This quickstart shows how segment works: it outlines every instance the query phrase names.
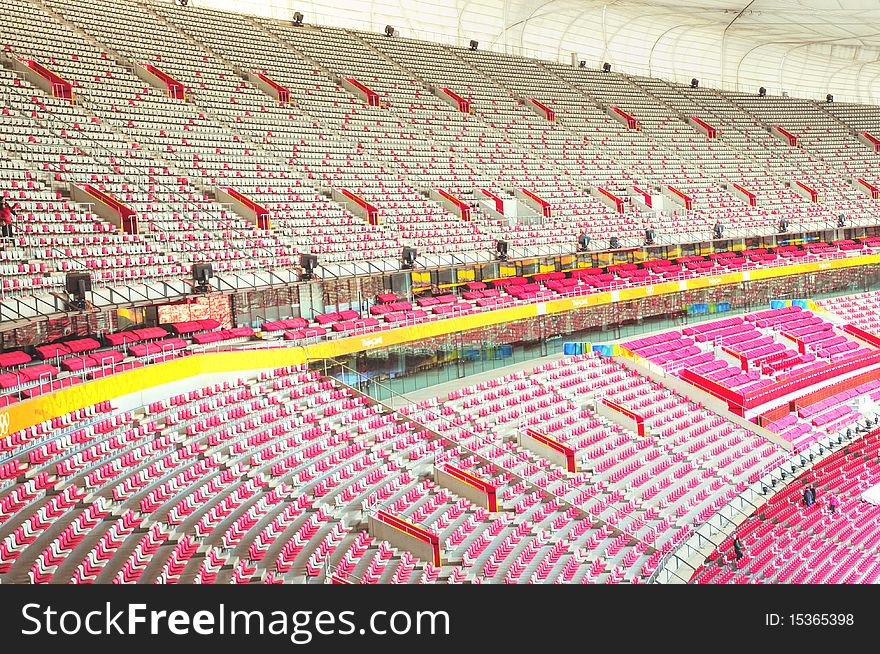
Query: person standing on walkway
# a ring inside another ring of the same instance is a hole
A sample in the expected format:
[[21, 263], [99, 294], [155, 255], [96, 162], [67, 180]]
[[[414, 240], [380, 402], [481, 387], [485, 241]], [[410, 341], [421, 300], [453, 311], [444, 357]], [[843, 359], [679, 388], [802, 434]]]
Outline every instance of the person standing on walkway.
[[12, 238], [13, 234], [13, 220], [15, 216], [12, 205], [7, 201], [5, 197], [0, 196], [0, 237], [5, 238]]
[[806, 507], [812, 506], [815, 501], [815, 494], [813, 488], [808, 485], [804, 491], [803, 502]]
[[734, 568], [738, 568], [739, 561], [745, 556], [745, 548], [741, 540], [736, 536], [733, 541], [733, 545], [735, 556]]

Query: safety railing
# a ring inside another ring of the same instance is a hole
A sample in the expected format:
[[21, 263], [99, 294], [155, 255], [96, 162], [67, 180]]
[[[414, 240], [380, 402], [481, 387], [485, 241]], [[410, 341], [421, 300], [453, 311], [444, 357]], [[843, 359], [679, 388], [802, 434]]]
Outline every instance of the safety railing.
[[[711, 552], [706, 550], [707, 546], [715, 549], [725, 540], [735, 533], [739, 526], [770, 499], [804, 473], [863, 434], [861, 427], [855, 430], [850, 427], [813, 443], [805, 450], [793, 455], [779, 465], [768, 464], [760, 472], [749, 476], [757, 479], [704, 522], [677, 548], [665, 555], [650, 578], [648, 583], [688, 583], [693, 575]], [[878, 424], [878, 417], [875, 413], [874, 425]]]

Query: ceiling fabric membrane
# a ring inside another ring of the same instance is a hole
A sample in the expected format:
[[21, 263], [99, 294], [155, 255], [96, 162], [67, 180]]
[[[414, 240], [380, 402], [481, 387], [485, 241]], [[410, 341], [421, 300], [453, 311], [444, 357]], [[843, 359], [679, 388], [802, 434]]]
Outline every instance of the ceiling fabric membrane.
[[705, 86], [754, 92], [762, 85], [771, 93], [820, 98], [831, 92], [837, 100], [880, 103], [880, 3], [876, 0], [702, 0], [687, 2], [672, 0], [619, 1], [567, 0], [271, 0], [264, 2], [244, 0], [190, 0], [191, 4], [289, 19], [296, 10], [303, 13], [307, 23], [379, 31], [392, 24], [402, 36], [465, 46], [473, 38], [482, 49], [566, 62], [583, 60], [595, 68], [607, 61], [618, 71], [686, 82], [695, 77]]

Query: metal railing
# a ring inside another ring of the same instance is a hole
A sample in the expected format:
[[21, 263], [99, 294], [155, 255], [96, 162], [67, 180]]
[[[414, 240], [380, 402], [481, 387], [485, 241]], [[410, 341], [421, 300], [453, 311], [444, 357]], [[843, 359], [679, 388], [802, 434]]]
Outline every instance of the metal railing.
[[[717, 511], [695, 530], [693, 534], [665, 556], [649, 579], [649, 583], [688, 583], [710, 552], [706, 552], [706, 547], [710, 546], [715, 549], [738, 529], [740, 525], [763, 506], [774, 496], [799, 478], [800, 473], [806, 472], [862, 435], [862, 429], [849, 427], [810, 444], [807, 449], [796, 453], [780, 464], [768, 464], [757, 473], [753, 473], [750, 478], [757, 476], [757, 480], [750, 485]], [[693, 558], [702, 557], [696, 566], [692, 564]]]

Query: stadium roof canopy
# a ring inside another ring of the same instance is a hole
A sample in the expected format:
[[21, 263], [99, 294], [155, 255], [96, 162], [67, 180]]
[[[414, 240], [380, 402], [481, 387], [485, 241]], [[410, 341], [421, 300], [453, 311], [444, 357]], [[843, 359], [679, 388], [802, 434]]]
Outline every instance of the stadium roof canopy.
[[462, 45], [477, 39], [480, 48], [567, 62], [584, 60], [592, 68], [609, 61], [615, 70], [687, 82], [696, 76], [702, 85], [752, 91], [763, 85], [771, 92], [818, 98], [832, 92], [837, 100], [880, 102], [880, 1], [872, 0], [404, 0], [190, 0], [195, 4], [290, 19], [295, 11], [303, 12], [306, 22], [382, 32], [389, 23], [402, 36]]

